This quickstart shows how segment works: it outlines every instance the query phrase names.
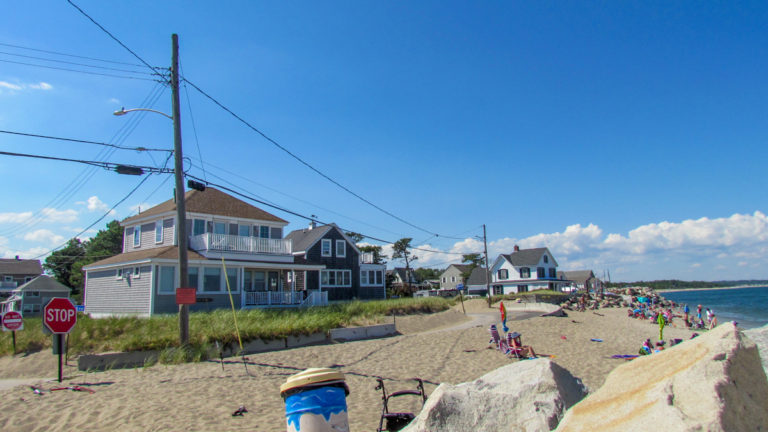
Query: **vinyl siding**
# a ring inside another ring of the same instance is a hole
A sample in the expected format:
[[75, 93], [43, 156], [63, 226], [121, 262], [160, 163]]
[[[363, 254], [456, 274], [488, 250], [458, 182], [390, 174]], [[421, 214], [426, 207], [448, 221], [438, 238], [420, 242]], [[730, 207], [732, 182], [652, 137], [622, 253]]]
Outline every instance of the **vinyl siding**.
[[88, 272], [86, 282], [85, 295], [86, 313], [107, 314], [135, 314], [148, 315], [150, 311], [150, 287], [152, 279], [151, 266], [141, 266], [141, 274], [139, 278], [121, 279], [116, 279], [116, 270]]

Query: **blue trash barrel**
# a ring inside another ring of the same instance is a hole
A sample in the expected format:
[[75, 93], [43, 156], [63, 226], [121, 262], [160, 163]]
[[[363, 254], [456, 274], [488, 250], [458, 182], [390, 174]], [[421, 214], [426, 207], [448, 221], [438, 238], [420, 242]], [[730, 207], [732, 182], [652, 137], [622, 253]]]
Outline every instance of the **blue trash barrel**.
[[292, 376], [280, 388], [286, 409], [286, 424], [288, 432], [330, 432], [349, 431], [346, 398], [349, 392], [342, 373], [333, 369], [319, 368], [311, 368]]

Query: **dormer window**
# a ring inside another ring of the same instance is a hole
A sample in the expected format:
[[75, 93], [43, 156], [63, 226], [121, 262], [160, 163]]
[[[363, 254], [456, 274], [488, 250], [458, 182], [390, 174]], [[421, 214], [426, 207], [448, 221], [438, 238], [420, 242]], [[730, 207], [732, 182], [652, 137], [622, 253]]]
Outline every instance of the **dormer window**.
[[508, 269], [500, 269], [499, 271], [498, 269], [497, 275], [499, 280], [505, 280], [509, 279], [508, 276]]
[[548, 256], [545, 254], [543, 257], [543, 261], [544, 263], [548, 263]]
[[336, 240], [336, 256], [339, 257], [345, 257], [346, 255], [346, 242], [343, 240]]
[[138, 248], [141, 244], [141, 225], [134, 227], [134, 231], [133, 246]]

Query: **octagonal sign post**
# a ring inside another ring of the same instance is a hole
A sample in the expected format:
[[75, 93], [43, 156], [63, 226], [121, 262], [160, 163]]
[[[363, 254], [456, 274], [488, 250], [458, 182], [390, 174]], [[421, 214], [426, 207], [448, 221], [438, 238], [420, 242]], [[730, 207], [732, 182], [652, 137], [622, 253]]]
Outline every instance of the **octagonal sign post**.
[[44, 308], [43, 313], [43, 318], [44, 326], [54, 334], [53, 337], [57, 339], [59, 350], [59, 364], [58, 373], [59, 382], [62, 382], [62, 356], [64, 349], [64, 335], [70, 332], [76, 323], [77, 319], [77, 313], [74, 305], [69, 298], [52, 298]]
[[23, 330], [23, 318], [21, 313], [16, 311], [9, 311], [3, 314], [0, 314], [0, 321], [2, 321], [2, 331], [12, 331], [12, 336], [13, 354], [16, 355], [16, 330]]

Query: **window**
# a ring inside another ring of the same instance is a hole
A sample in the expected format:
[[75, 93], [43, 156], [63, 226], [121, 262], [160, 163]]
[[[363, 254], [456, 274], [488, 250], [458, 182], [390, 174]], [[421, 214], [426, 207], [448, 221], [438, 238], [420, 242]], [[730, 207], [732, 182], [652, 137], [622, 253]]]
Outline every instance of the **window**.
[[135, 247], [139, 247], [141, 243], [141, 228], [140, 226], [136, 226], [135, 228], [134, 226], [134, 231], [133, 246]]
[[123, 270], [124, 269], [120, 268], [116, 270], [116, 279], [119, 279], [123, 278]]
[[26, 276], [28, 277], [25, 277], [24, 281], [25, 283], [29, 282], [34, 278], [30, 276]]
[[13, 282], [13, 277], [11, 276], [4, 276], [4, 281], [7, 282]]
[[527, 292], [528, 292], [528, 286], [526, 285], [518, 285], [518, 293]]
[[499, 271], [498, 269], [497, 275], [499, 280], [507, 280], [508, 278], [508, 269], [500, 269]]
[[554, 268], [550, 268], [549, 271], [549, 277], [552, 278], [556, 278], [556, 269]]
[[329, 239], [324, 239], [322, 240], [321, 241], [321, 256], [325, 257], [329, 257], [332, 256], [331, 245], [331, 240]]
[[548, 257], [545, 253], [545, 255], [543, 255], [543, 261], [544, 263], [548, 263], [549, 261], [548, 262]]
[[155, 224], [155, 242], [158, 243], [162, 243], [163, 241], [163, 221], [157, 221]]
[[445, 283], [446, 283], [446, 277], [442, 277], [442, 282]]
[[538, 267], [537, 270], [537, 278], [541, 279], [546, 277], [545, 270], [543, 267]]
[[23, 312], [35, 313], [40, 312], [40, 305], [38, 304], [25, 304], [23, 307]]
[[158, 266], [158, 276], [156, 280], [157, 288], [158, 293], [169, 294], [175, 294], [175, 267], [171, 266]]
[[203, 267], [203, 292], [216, 292], [221, 291], [221, 269], [217, 267]]
[[141, 272], [140, 267], [137, 266], [132, 269], [132, 274], [133, 278], [140, 278]]
[[456, 280], [455, 276], [451, 276], [451, 281], [452, 283], [456, 281]]
[[188, 267], [188, 288], [196, 288], [196, 290], [199, 286], [199, 269], [196, 267]]
[[193, 226], [193, 235], [200, 235], [205, 233], [206, 229], [206, 225], [205, 220], [199, 219], [194, 219]]
[[322, 270], [321, 273], [321, 285], [326, 286], [339, 286], [337, 287], [351, 286], [351, 270]]
[[35, 298], [39, 297], [39, 291], [25, 291], [24, 293], [24, 297], [27, 298]]
[[269, 238], [270, 231], [270, 227], [268, 226], [262, 226], [260, 227], [259, 236], [261, 238]]
[[521, 269], [520, 267], [520, 277], [523, 278], [530, 278], [530, 268], [526, 267], [522, 267]]
[[375, 272], [376, 278], [376, 285], [382, 285], [382, 270], [381, 272], [380, 270]]
[[502, 295], [503, 293], [503, 286], [501, 285], [494, 285], [493, 288], [493, 295]]
[[346, 255], [346, 242], [343, 240], [336, 240], [336, 256], [339, 257], [345, 257]]
[[250, 226], [246, 225], [239, 225], [238, 228], [238, 235], [241, 236], [246, 236], [244, 237], [250, 236]]
[[223, 234], [223, 235], [227, 234], [227, 224], [223, 222], [214, 222], [214, 234]]
[[367, 285], [369, 284], [368, 279], [368, 271], [364, 270], [361, 271], [360, 280], [360, 284], [363, 285]]
[[234, 268], [227, 268], [226, 273], [226, 278], [225, 283], [228, 283], [229, 290], [233, 292], [238, 291], [237, 276], [238, 270]]

